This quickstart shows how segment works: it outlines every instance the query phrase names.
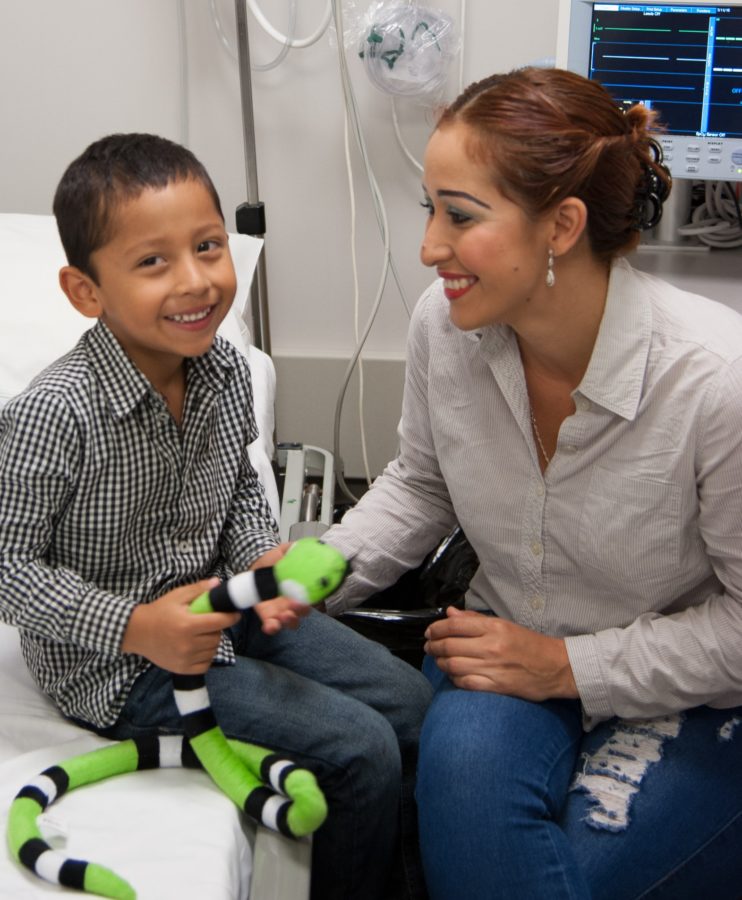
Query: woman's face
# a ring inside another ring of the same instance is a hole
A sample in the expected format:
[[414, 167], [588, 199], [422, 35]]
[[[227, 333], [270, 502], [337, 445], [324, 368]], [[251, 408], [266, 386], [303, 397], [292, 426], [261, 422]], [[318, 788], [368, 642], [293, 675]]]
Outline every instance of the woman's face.
[[532, 314], [540, 301], [548, 300], [545, 282], [549, 245], [550, 225], [546, 218], [536, 222], [528, 218], [517, 204], [505, 198], [493, 184], [491, 169], [471, 158], [466, 150], [470, 129], [464, 124], [451, 124], [433, 132], [425, 154], [423, 187], [428, 218], [421, 250], [421, 261], [428, 266], [435, 267], [444, 284], [444, 292], [449, 301], [451, 321], [461, 330], [470, 330], [497, 323], [509, 324], [517, 330], [523, 318]]

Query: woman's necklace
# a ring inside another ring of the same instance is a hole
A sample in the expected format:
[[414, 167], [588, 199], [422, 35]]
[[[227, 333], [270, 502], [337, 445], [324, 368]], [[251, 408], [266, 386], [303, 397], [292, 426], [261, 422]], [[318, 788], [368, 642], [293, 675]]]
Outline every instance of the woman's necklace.
[[532, 408], [530, 408], [530, 417], [534, 435], [547, 466], [549, 465], [550, 459], [544, 447]]

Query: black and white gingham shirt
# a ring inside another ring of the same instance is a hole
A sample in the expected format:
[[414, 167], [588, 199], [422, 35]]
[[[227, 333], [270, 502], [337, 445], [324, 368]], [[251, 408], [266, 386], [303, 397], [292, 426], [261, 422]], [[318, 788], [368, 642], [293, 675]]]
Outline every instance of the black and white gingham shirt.
[[[74, 347], [0, 411], [0, 619], [19, 627], [25, 659], [38, 684], [65, 713], [102, 727], [115, 721], [134, 680], [149, 665], [143, 658], [119, 651], [133, 606], [153, 599], [175, 587], [214, 575], [225, 577], [246, 567], [277, 542], [275, 520], [248, 457], [247, 446], [257, 435], [248, 362], [236, 349], [219, 337], [207, 355], [187, 362], [187, 394], [182, 427], [178, 428], [161, 397], [127, 357], [111, 333], [100, 321]], [[227, 663], [233, 659], [232, 647], [224, 636], [216, 660]]]

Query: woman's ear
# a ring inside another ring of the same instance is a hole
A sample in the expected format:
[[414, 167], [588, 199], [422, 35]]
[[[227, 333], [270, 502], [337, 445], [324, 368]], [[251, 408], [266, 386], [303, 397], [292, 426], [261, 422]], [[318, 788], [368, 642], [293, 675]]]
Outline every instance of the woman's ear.
[[98, 298], [97, 286], [91, 277], [87, 275], [77, 268], [72, 266], [64, 266], [59, 273], [59, 284], [74, 308], [84, 316], [91, 318], [99, 318], [103, 311]]
[[584, 233], [587, 225], [587, 209], [583, 201], [577, 197], [569, 196], [559, 203], [553, 214], [553, 222], [554, 232], [551, 245], [558, 256], [567, 252], [575, 246]]

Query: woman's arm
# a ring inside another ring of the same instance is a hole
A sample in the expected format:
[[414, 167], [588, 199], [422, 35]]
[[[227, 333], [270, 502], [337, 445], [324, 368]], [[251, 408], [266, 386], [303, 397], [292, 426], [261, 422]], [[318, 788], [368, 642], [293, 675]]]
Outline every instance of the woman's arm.
[[331, 614], [356, 605], [371, 594], [392, 584], [406, 571], [419, 565], [427, 554], [455, 524], [455, 516], [435, 451], [428, 407], [428, 367], [430, 362], [427, 334], [428, 294], [422, 296], [413, 313], [407, 345], [407, 359], [401, 421], [398, 430], [400, 445], [399, 453], [360, 501], [344, 517], [341, 524], [332, 527], [322, 539], [337, 547], [351, 562], [352, 572], [340, 590], [328, 600], [327, 607]]
[[705, 704], [722, 707], [742, 705], [742, 359], [729, 364], [720, 361], [717, 377], [698, 388], [706, 391], [700, 419], [694, 459], [698, 505], [697, 527], [711, 566], [723, 589], [711, 591], [701, 604], [688, 607], [681, 597], [668, 615], [644, 614], [625, 628], [611, 628], [594, 634], [566, 638], [567, 651], [586, 714], [595, 717], [618, 715], [626, 717], [652, 716]]

